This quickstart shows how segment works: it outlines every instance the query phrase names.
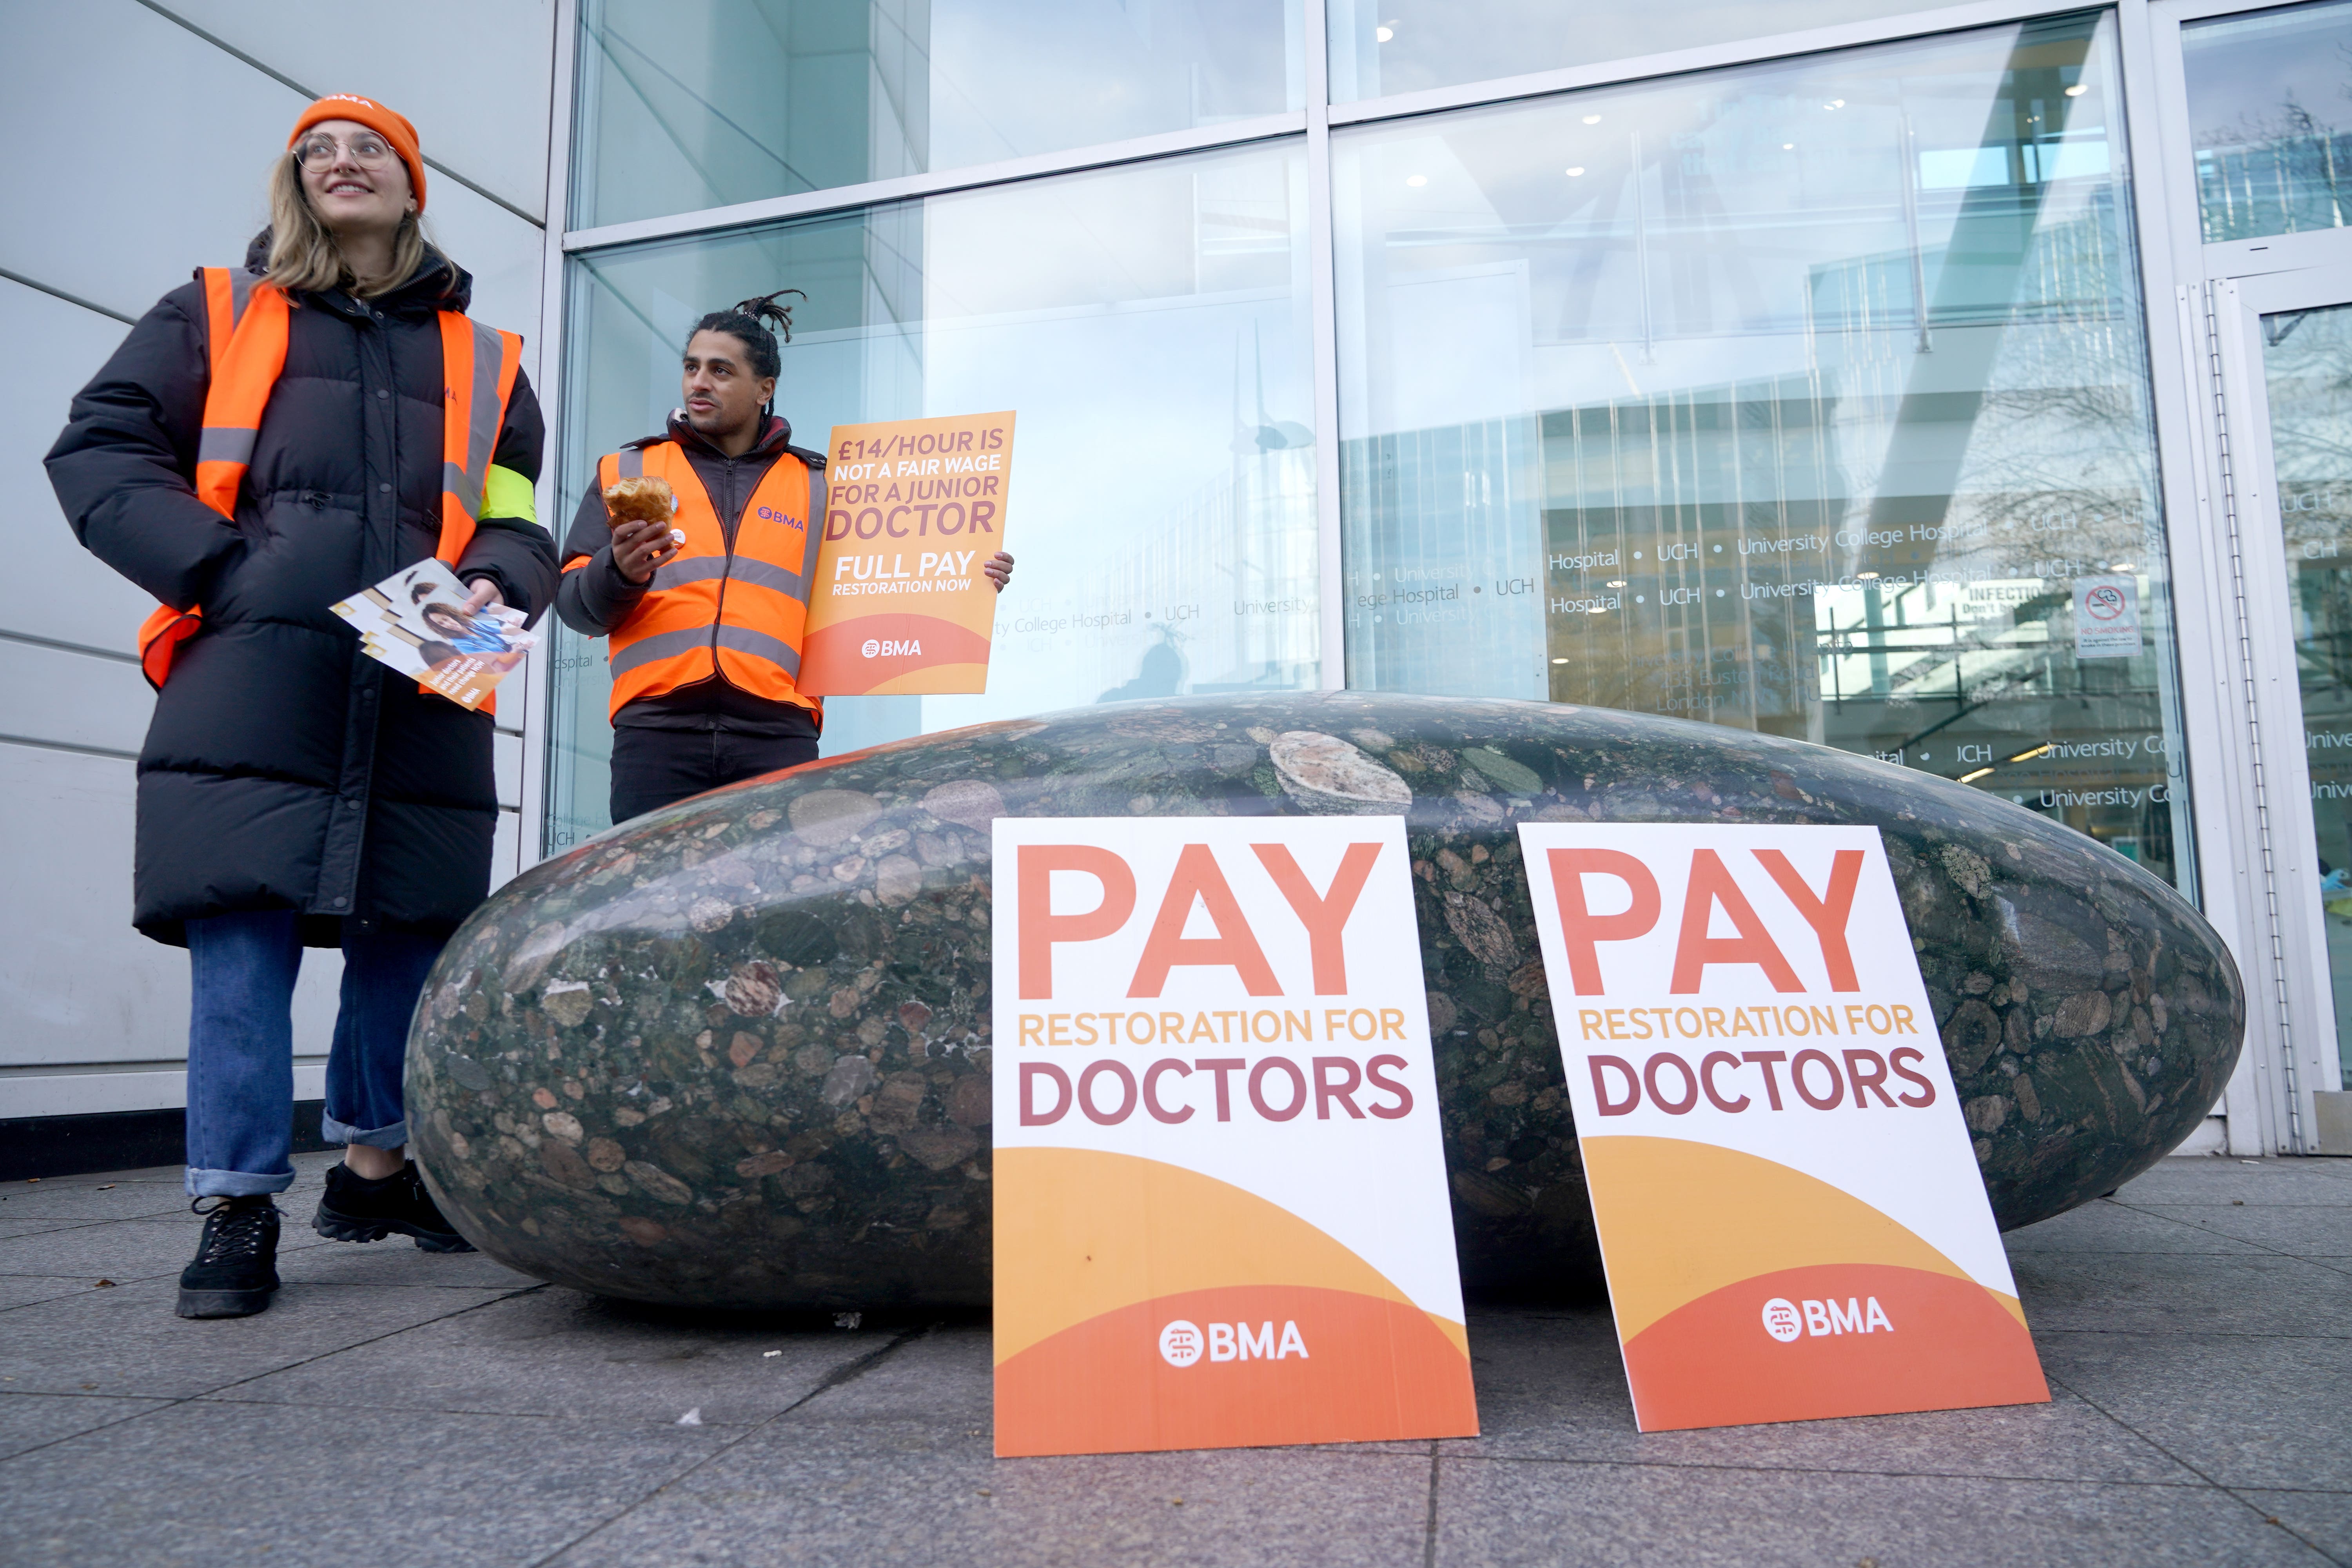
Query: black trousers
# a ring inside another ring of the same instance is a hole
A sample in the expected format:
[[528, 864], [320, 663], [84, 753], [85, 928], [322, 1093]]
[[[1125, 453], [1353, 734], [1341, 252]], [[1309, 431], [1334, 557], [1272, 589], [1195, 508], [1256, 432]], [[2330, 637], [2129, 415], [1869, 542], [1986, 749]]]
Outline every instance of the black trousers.
[[717, 731], [690, 731], [615, 726], [610, 768], [612, 820], [616, 824], [706, 791], [816, 760], [820, 744], [815, 737], [760, 737]]

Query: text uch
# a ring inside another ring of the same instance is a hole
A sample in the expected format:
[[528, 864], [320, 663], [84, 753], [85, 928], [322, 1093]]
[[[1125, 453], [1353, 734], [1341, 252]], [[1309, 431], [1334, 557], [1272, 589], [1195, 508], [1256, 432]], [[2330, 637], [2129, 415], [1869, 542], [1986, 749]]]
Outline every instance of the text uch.
[[[1265, 1122], [1288, 1122], [1312, 1108], [1315, 1119], [1401, 1119], [1412, 1110], [1412, 1093], [1393, 1075], [1409, 1065], [1402, 1056], [1376, 1050], [1375, 1054], [1165, 1056], [1137, 1070], [1118, 1058], [1105, 1056], [1068, 1066], [1024, 1059], [1019, 1073], [1020, 1123], [1050, 1126], [1075, 1110], [1099, 1126], [1118, 1125], [1140, 1109], [1158, 1122], [1175, 1126], [1206, 1111], [1225, 1123], [1244, 1102]], [[1319, 1009], [1254, 1008], [1192, 1012], [1114, 1007], [1019, 1014], [1018, 1042], [1024, 1047], [1158, 1046], [1407, 1042], [1402, 1010], [1343, 1006]], [[1161, 998], [1172, 971], [1191, 966], [1230, 970], [1250, 998], [1282, 1001], [1287, 994], [1210, 845], [1183, 845], [1131, 973], [1121, 992], [1116, 976], [1087, 973], [1084, 992], [1146, 1001]], [[1133, 867], [1117, 852], [1098, 846], [1024, 844], [1015, 852], [1018, 989], [1021, 1002], [1055, 1002], [1055, 948], [1103, 940], [1124, 931], [1137, 912], [1139, 888]], [[1349, 991], [1344, 934], [1382, 847], [1370, 842], [1349, 845], [1328, 887], [1318, 890], [1286, 844], [1256, 844], [1249, 848], [1307, 936], [1314, 995], [1345, 997]], [[1051, 889], [1055, 872], [1081, 873], [1099, 884], [1101, 899], [1091, 910], [1055, 913]], [[1185, 935], [1196, 908], [1204, 912], [1213, 935]], [[1194, 1102], [1195, 1074], [1209, 1092]]]
[[[1601, 1115], [1626, 1115], [1646, 1103], [1669, 1115], [1688, 1115], [1703, 1100], [1721, 1113], [1790, 1110], [1783, 1087], [1812, 1110], [1927, 1108], [1937, 1097], [1922, 1048], [1906, 1044], [1885, 1049], [1843, 1044], [1844, 1039], [1921, 1035], [1912, 1005], [1901, 1003], [1700, 1005], [1711, 966], [1753, 966], [1779, 994], [1804, 994], [1807, 985], [1717, 850], [1701, 847], [1693, 852], [1667, 983], [1668, 1005], [1578, 1008], [1575, 1021], [1583, 1041], [1698, 1041], [1699, 1049], [1651, 1051], [1637, 1066], [1629, 1055], [1588, 1053], [1587, 1065]], [[1572, 986], [1578, 996], [1609, 994], [1601, 972], [1600, 944], [1642, 942], [1654, 932], [1664, 910], [1661, 890], [1650, 866], [1634, 855], [1594, 847], [1547, 850]], [[1817, 893], [1780, 849], [1748, 850], [1811, 933], [1833, 994], [1863, 991], [1847, 933], [1866, 856], [1860, 848], [1836, 851], [1826, 886]], [[1615, 879], [1630, 895], [1626, 909], [1608, 914], [1592, 913], [1583, 879], [1589, 876]], [[1822, 1041], [1797, 1047], [1768, 1048], [1773, 1039]], [[1719, 914], [1733, 934], [1712, 935]], [[1756, 1041], [1706, 1048], [1706, 1041]]]

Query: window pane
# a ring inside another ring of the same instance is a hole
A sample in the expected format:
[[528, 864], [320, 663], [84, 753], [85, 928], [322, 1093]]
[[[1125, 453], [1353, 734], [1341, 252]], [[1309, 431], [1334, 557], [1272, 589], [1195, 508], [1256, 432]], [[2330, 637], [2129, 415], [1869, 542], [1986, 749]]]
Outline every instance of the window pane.
[[2315, 841], [2339, 1057], [2352, 1083], [2352, 305], [2263, 317], [2263, 361], [2284, 552], [2293, 587], [2293, 633], [2310, 786], [2309, 802]]
[[[1968, 782], [2064, 821], [2185, 884], [2165, 557], [2122, 144], [2108, 134], [2116, 81], [2107, 23], [2087, 21], [1974, 34], [1367, 127], [1334, 137], [1349, 672], [1354, 686], [1511, 696], [1657, 711], [1824, 742]], [[2105, 587], [2098, 607], [2137, 637], [2074, 620], [2075, 592]]]
[[1920, 8], [1903, 0], [1663, 0], [1643, 5], [1565, 5], [1555, 0], [1329, 0], [1328, 20], [1332, 101], [1342, 102], [1607, 61], [1902, 14]]
[[[574, 263], [562, 466], [568, 520], [604, 451], [660, 429], [679, 397], [679, 351], [701, 313], [787, 285], [805, 289], [776, 398], [802, 446], [824, 447], [835, 424], [1011, 409], [1018, 416], [1006, 539], [1019, 567], [999, 606], [987, 695], [843, 699], [826, 704], [826, 754], [945, 727], [1074, 705], [1196, 692], [1314, 688], [1319, 681], [1309, 318], [1307, 289], [1304, 156], [1295, 140], [892, 205], [844, 216], [596, 254]], [[565, 633], [557, 645], [551, 850], [605, 826], [608, 684], [602, 646]]]
[[2181, 38], [2203, 237], [2207, 243], [2345, 226], [2347, 202], [2352, 202], [2352, 96], [2347, 96], [2347, 66], [2352, 66], [2352, 4], [2308, 5], [2183, 26]]
[[573, 226], [585, 227], [992, 162], [1279, 112], [1303, 102], [1300, 23], [1294, 0], [584, 0], [579, 49], [580, 107]]

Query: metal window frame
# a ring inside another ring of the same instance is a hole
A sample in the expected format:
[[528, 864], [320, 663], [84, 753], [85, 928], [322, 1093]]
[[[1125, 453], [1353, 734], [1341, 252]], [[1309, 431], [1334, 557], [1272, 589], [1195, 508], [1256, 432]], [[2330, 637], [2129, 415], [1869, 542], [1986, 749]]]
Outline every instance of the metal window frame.
[[[534, 384], [550, 416], [534, 504], [560, 550], [568, 523], [561, 510], [561, 449], [562, 421], [552, 414], [562, 399], [567, 279], [564, 224], [568, 219], [574, 120], [579, 0], [556, 0], [551, 68], [550, 122], [539, 337], [540, 372]], [[554, 689], [551, 660], [543, 657], [530, 660], [525, 707], [520, 829], [521, 869], [548, 858], [547, 827], [552, 779], [551, 738]]]
[[2307, 770], [2299, 750], [2263, 744], [2264, 717], [2276, 728], [2278, 701], [2262, 695], [2277, 672], [2265, 647], [2278, 631], [2273, 581], [2242, 512], [2263, 493], [2270, 464], [2258, 387], [2249, 409], [2236, 279], [2352, 261], [2352, 231], [2204, 245], [2189, 134], [2181, 30], [2185, 23], [2281, 8], [2272, 0], [2118, 0], [2135, 201], [2175, 605], [2175, 635], [2203, 911], [2237, 957], [2248, 994], [2246, 1045], [2221, 1100], [2231, 1153], [2305, 1152], [2310, 1142], [2311, 1042], [2333, 1017], [2332, 997], [2314, 995], [2295, 847], [2311, 837], [2309, 824], [2290, 809]]
[[2270, 1149], [2289, 1153], [2316, 1152], [2314, 1092], [2336, 1089], [2339, 1073], [2334, 996], [2325, 921], [2315, 885], [2317, 849], [2307, 751], [2292, 738], [2302, 733], [2302, 709], [2293, 635], [2294, 591], [2280, 531], [2269, 401], [2259, 336], [2262, 317], [2276, 312], [2352, 304], [2352, 261], [2332, 266], [2220, 279], [2209, 285], [2220, 396], [2231, 438], [2233, 500], [2230, 521], [2240, 549], [2247, 722], [2270, 802], [2263, 846], [2268, 868], [2271, 973], [2259, 996], [2249, 974], [2250, 1014], [2258, 1002], [2273, 1002], [2281, 1022], [2273, 1046], [2253, 1063], [2255, 1105]]

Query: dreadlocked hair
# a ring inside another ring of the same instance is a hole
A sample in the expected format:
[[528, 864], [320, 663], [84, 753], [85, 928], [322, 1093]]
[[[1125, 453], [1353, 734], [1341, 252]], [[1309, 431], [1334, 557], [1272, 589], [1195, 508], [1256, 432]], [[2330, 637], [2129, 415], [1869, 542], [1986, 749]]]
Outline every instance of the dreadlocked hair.
[[781, 358], [777, 337], [765, 323], [773, 321], [787, 343], [791, 339], [793, 307], [780, 302], [786, 294], [796, 295], [805, 301], [806, 294], [796, 289], [784, 289], [766, 296], [743, 300], [728, 310], [708, 313], [694, 324], [693, 334], [710, 330], [734, 336], [744, 343], [754, 376], [765, 378], [780, 374]]

